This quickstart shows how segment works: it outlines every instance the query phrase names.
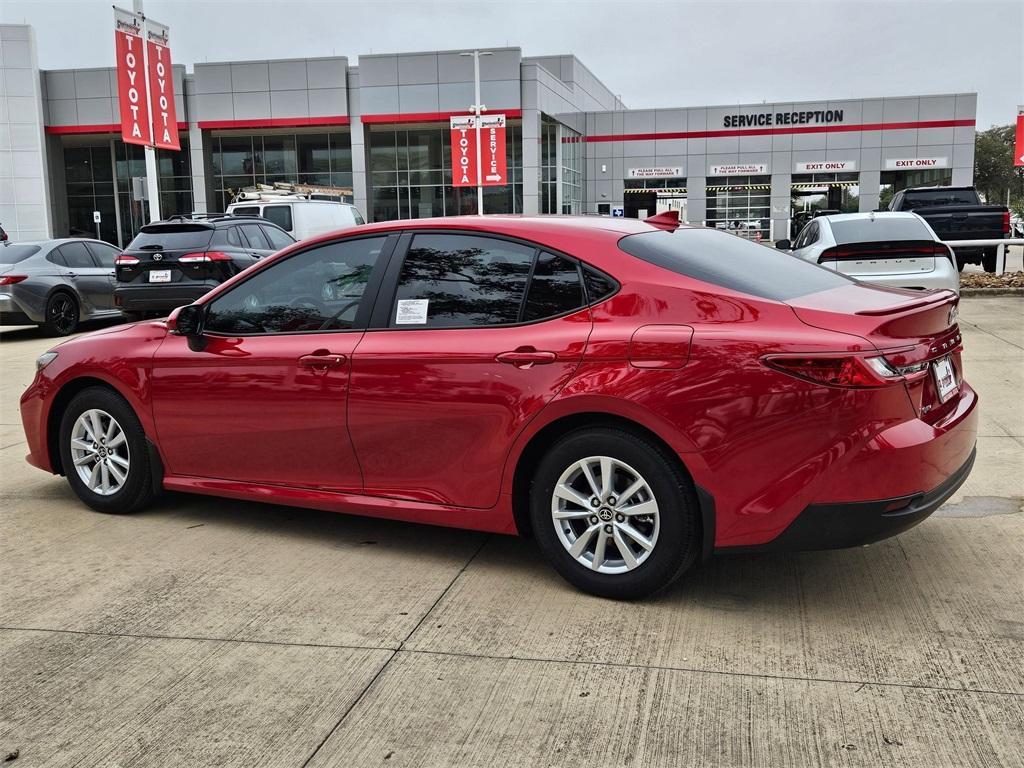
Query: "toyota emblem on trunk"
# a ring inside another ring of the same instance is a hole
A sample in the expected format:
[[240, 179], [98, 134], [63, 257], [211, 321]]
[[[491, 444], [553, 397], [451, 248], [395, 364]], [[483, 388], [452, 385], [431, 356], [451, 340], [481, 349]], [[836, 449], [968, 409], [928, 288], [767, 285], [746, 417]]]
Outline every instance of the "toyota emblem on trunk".
[[161, 253], [154, 253], [152, 257], [154, 261], [161, 261], [163, 258], [163, 254]]

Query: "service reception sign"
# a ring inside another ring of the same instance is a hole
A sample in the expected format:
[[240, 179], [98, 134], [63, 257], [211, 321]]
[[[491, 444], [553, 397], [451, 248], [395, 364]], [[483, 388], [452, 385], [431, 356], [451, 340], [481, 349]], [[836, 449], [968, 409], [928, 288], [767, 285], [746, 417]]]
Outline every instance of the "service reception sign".
[[890, 158], [885, 161], [885, 168], [888, 170], [919, 170], [937, 168], [949, 168], [949, 161], [948, 157], [928, 157], [926, 158]]

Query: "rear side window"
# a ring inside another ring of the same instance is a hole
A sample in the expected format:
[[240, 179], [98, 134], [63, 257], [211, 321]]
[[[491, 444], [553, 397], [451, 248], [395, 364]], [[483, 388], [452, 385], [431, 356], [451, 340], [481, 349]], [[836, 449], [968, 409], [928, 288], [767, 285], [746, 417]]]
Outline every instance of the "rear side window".
[[585, 303], [578, 265], [574, 262], [561, 256], [544, 252], [538, 255], [530, 282], [523, 318], [524, 322], [563, 314], [582, 307]]
[[260, 210], [258, 206], [248, 206], [244, 207], [237, 207], [232, 209], [230, 215], [243, 216], [260, 216]]
[[619, 241], [619, 248], [640, 259], [682, 275], [733, 290], [767, 299], [781, 301], [849, 284], [851, 280], [837, 272], [820, 267], [776, 250], [730, 234], [710, 229], [695, 228], [672, 231], [663, 230], [627, 236]]
[[349, 210], [351, 210], [354, 220], [357, 225], [361, 225], [365, 223], [365, 221], [360, 212], [354, 206]]
[[94, 268], [98, 266], [92, 257], [85, 244], [81, 242], [74, 242], [62, 245], [59, 249], [64, 259], [66, 266], [71, 269], [80, 268]]
[[587, 294], [588, 303], [592, 304], [604, 299], [613, 294], [618, 288], [617, 283], [608, 276], [589, 266], [583, 265], [583, 276]]
[[421, 327], [431, 328], [504, 325], [518, 322], [535, 249], [518, 243], [473, 235], [425, 234], [415, 236], [403, 265], [391, 319], [392, 327]]
[[10, 265], [18, 263], [38, 252], [41, 247], [30, 245], [8, 245], [5, 247], [0, 245], [0, 264]]
[[281, 249], [296, 242], [293, 238], [275, 227], [267, 226], [262, 226], [261, 229], [270, 242], [273, 249]]
[[265, 236], [261, 227], [255, 224], [247, 224], [240, 227], [243, 236], [248, 242], [250, 247], [259, 250], [269, 250], [271, 247]]
[[241, 249], [242, 245], [237, 226], [228, 226], [216, 231], [213, 237], [211, 244], [217, 246], [221, 246], [230, 245]]
[[144, 227], [129, 245], [128, 249], [170, 250], [189, 249], [204, 250], [211, 240], [213, 232], [212, 227], [183, 224], [184, 225], [168, 225], [148, 227]]
[[847, 220], [830, 221], [834, 237], [838, 244], [884, 241], [915, 240], [934, 240], [932, 234], [923, 222], [917, 218], [906, 216], [891, 217], [878, 215], [873, 218], [862, 218]]
[[285, 205], [269, 205], [264, 207], [263, 212], [263, 217], [268, 220], [276, 224], [286, 231], [290, 232], [293, 228], [291, 206]]

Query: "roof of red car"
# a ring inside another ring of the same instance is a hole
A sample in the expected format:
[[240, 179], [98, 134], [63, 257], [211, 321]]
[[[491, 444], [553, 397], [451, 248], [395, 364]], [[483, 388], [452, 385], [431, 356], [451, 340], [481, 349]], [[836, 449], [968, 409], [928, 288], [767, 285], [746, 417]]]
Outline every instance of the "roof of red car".
[[480, 216], [469, 215], [463, 216], [395, 220], [359, 226], [360, 231], [386, 231], [416, 229], [452, 228], [522, 235], [541, 232], [566, 234], [583, 229], [607, 231], [617, 238], [631, 234], [653, 231], [658, 228], [639, 219], [616, 218], [605, 216], [578, 216], [548, 215], [536, 216], [514, 215], [490, 215]]

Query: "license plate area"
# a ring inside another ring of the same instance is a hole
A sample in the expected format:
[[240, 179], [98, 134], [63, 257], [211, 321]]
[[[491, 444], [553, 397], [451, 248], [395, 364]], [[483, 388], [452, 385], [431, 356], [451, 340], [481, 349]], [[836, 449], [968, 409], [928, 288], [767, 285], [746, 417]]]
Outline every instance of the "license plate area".
[[936, 389], [940, 403], [946, 403], [958, 390], [958, 384], [954, 367], [950, 358], [947, 356], [933, 362], [931, 367]]
[[165, 269], [163, 270], [151, 270], [148, 274], [148, 281], [151, 283], [166, 283], [171, 282], [171, 269]]

